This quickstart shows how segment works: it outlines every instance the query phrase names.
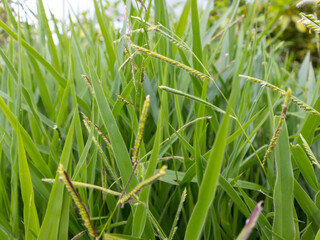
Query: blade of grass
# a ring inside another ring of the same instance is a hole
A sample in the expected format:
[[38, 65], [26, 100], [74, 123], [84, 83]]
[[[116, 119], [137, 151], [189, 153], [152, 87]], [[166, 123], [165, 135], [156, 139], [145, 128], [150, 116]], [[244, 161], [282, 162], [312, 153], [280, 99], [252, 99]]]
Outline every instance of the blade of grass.
[[29, 155], [32, 160], [37, 167], [45, 177], [52, 177], [52, 173], [47, 164], [43, 159], [40, 153], [33, 142], [30, 136], [27, 132], [21, 125], [14, 115], [10, 110], [1, 97], [0, 98], [0, 107], [6, 116], [14, 130], [18, 132], [20, 127], [20, 132], [23, 139], [24, 144]]
[[[51, 191], [46, 211], [40, 230], [39, 234], [38, 239], [42, 240], [48, 239], [48, 235], [53, 240], [64, 239], [68, 239], [69, 211], [69, 196], [63, 184], [59, 182], [58, 178], [58, 174], [56, 174], [55, 181]], [[67, 168], [70, 164], [73, 138], [74, 133], [75, 117], [73, 117], [72, 123], [71, 123], [65, 143], [61, 156], [60, 163]]]
[[47, 39], [48, 48], [51, 56], [51, 60], [53, 67], [58, 71], [56, 72], [61, 73], [61, 70], [60, 63], [56, 47], [54, 43], [52, 35], [53, 35], [50, 29], [48, 21], [43, 4], [42, 0], [37, 0], [38, 9], [40, 10], [38, 14], [40, 15], [39, 19], [41, 19], [40, 23], [44, 25], [44, 26]]
[[34, 199], [33, 185], [32, 184], [31, 177], [25, 153], [23, 140], [19, 130], [18, 132], [18, 145], [19, 167], [19, 173], [21, 193], [24, 207], [23, 209], [24, 215], [25, 237], [28, 239], [36, 239], [38, 235], [40, 227], [39, 222], [38, 215]]
[[[117, 125], [117, 124], [114, 118], [108, 102], [100, 84], [98, 80], [98, 77], [92, 65], [90, 67], [92, 79], [92, 83], [94, 90], [95, 94], [95, 98], [104, 124], [106, 128], [113, 148], [113, 152], [118, 166], [123, 184], [127, 183], [132, 171], [132, 166], [130, 158], [126, 147]], [[134, 174], [128, 186], [129, 191], [135, 187], [138, 182]]]
[[[275, 149], [276, 172], [277, 172], [276, 180], [275, 184], [273, 197], [274, 201], [275, 214], [273, 224], [273, 231], [283, 239], [295, 239], [295, 230], [293, 214], [294, 205], [293, 204], [293, 183], [294, 179], [292, 167], [291, 162], [290, 149], [288, 137], [288, 133], [285, 120], [282, 129], [279, 136], [278, 143]], [[278, 121], [281, 118], [277, 118]]]
[[294, 197], [297, 202], [305, 213], [306, 213], [308, 217], [312, 222], [312, 226], [314, 230], [318, 231], [318, 230], [320, 227], [320, 210], [297, 181], [298, 180], [294, 180]]
[[207, 214], [209, 208], [214, 198], [216, 190], [219, 175], [222, 164], [226, 143], [226, 139], [228, 130], [229, 120], [230, 106], [228, 108], [219, 129], [211, 152], [208, 161], [207, 166], [204, 173], [203, 180], [200, 187], [199, 191], [198, 200], [193, 211], [187, 226], [185, 238], [187, 240], [192, 240], [199, 239], [201, 235], [202, 230]]
[[[22, 45], [26, 50], [28, 52], [44, 66], [52, 75], [59, 83], [62, 87], [65, 87], [66, 83], [66, 79], [60, 75], [54, 67], [46, 60], [32, 47], [24, 40], [22, 39], [21, 41]], [[0, 21], [0, 27], [2, 27], [13, 39], [18, 40], [18, 35], [1, 20]]]
[[295, 161], [305, 180], [312, 189], [317, 192], [318, 190], [319, 192], [319, 184], [312, 165], [306, 154], [300, 145], [293, 145], [295, 146], [291, 146], [292, 155]]
[[257, 205], [252, 214], [250, 218], [243, 229], [240, 233], [238, 237], [237, 236], [237, 240], [244, 240], [248, 239], [249, 236], [252, 230], [255, 226], [260, 214], [262, 210], [262, 208], [261, 206], [263, 202], [261, 200]]

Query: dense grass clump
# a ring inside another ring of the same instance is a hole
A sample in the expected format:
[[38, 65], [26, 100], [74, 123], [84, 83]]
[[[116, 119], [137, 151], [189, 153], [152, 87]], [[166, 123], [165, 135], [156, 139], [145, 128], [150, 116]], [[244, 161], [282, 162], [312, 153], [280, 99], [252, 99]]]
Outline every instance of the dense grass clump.
[[[147, 1], [121, 1], [126, 7], [122, 29], [115, 29], [113, 16], [108, 15], [103, 1], [94, 0], [95, 16], [92, 20], [84, 14], [70, 17], [67, 24], [46, 14], [42, 0], [38, 0], [37, 22], [33, 24], [19, 20], [6, 0], [2, 4], [0, 27], [2, 36], [0, 54], [0, 239], [218, 239], [320, 239], [319, 161], [320, 87], [318, 67], [308, 52], [301, 63], [286, 42], [280, 41], [277, 27], [282, 25], [280, 16], [286, 12], [286, 4], [237, 1], [218, 1], [214, 9], [210, 0], [205, 9], [198, 9], [197, 0], [182, 1], [182, 13], [172, 11], [165, 0]], [[302, 24], [318, 33], [318, 19], [309, 13], [301, 13]]]

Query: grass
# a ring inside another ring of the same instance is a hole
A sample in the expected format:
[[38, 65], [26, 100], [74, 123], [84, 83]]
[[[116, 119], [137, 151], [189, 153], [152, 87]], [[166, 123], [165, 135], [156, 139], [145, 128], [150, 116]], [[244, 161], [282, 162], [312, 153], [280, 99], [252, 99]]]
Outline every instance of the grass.
[[[5, 0], [3, 6], [8, 21], [0, 21], [0, 27], [7, 37], [0, 49], [0, 239], [216, 239], [319, 239], [320, 233], [319, 177], [320, 71], [308, 53], [302, 62], [297, 64], [294, 56], [274, 32], [280, 23], [281, 8], [275, 11], [266, 4], [255, 1], [250, 5], [234, 0], [230, 6], [220, 1], [212, 13], [211, 4], [201, 10], [196, 0], [183, 1], [180, 15], [169, 7], [167, 1], [125, 1], [126, 15], [121, 29], [114, 29], [113, 19], [106, 14], [103, 1], [94, 0], [95, 18], [89, 19], [84, 15], [75, 16], [75, 21], [65, 24], [46, 14], [41, 0], [37, 1], [39, 12], [36, 25], [18, 21]], [[317, 19], [302, 13], [303, 23], [317, 32]]]

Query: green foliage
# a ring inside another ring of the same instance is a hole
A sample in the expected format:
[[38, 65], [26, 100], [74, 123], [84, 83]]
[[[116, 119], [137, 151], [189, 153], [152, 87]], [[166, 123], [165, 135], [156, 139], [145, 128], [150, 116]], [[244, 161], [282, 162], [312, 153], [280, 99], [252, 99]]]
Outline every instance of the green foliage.
[[[290, 27], [298, 29], [289, 23], [299, 15], [292, 12], [295, 4], [287, 1], [273, 1], [271, 5], [260, 1], [216, 1], [216, 6], [212, 10], [211, 0], [203, 10], [196, 0], [181, 1], [182, 13], [172, 11], [168, 1], [122, 1], [127, 6], [122, 29], [116, 29], [112, 18], [104, 11], [112, 6], [101, 1], [93, 0], [96, 14], [92, 20], [85, 13], [75, 16], [76, 21], [63, 24], [45, 12], [42, 1], [38, 0], [37, 24], [33, 25], [18, 21], [6, 1], [2, 1], [0, 33], [8, 38], [0, 44], [0, 239], [82, 239], [100, 238], [109, 239], [320, 239], [319, 157], [320, 91], [319, 70], [314, 63], [314, 53], [303, 45], [297, 46], [302, 50], [294, 55], [290, 41], [299, 44], [300, 37], [282, 42]], [[317, 31], [320, 25], [314, 15], [307, 12], [301, 14], [307, 27]], [[314, 40], [314, 36], [301, 31], [304, 37]], [[312, 2], [311, 11], [319, 10]], [[304, 9], [300, 2], [297, 11]]]

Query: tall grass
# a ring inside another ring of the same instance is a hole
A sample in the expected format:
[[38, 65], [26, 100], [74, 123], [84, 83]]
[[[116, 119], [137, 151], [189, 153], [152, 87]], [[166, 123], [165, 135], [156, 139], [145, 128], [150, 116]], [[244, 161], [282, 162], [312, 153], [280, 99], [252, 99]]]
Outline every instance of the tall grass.
[[123, 1], [126, 8], [122, 29], [115, 29], [112, 18], [106, 13], [103, 1], [94, 0], [95, 17], [89, 20], [85, 15], [70, 17], [68, 25], [45, 13], [42, 0], [37, 1], [38, 9], [36, 25], [18, 20], [5, 0], [2, 3], [9, 21], [0, 21], [1, 31], [6, 31], [7, 37], [0, 50], [0, 239], [192, 239], [318, 239], [320, 235], [319, 174], [319, 126], [320, 122], [319, 69], [313, 66], [310, 54], [306, 54], [304, 61], [299, 65], [273, 32], [280, 12], [275, 12], [266, 4], [255, 1], [250, 5], [234, 0], [230, 6], [219, 3], [219, 8], [212, 9], [211, 0], [205, 9], [200, 9], [196, 0], [183, 1], [181, 13], [173, 12], [165, 0], [149, 1]]

